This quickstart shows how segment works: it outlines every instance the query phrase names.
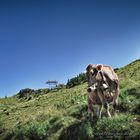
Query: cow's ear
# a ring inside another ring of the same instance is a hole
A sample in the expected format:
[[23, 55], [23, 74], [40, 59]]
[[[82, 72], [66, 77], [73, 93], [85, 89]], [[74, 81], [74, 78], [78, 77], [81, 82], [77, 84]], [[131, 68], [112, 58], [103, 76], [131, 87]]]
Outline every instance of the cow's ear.
[[96, 69], [100, 71], [101, 70], [102, 70], [103, 65], [102, 64], [98, 64], [97, 66], [96, 64]]
[[92, 69], [93, 69], [93, 65], [91, 64], [89, 64], [86, 69], [87, 73], [88, 72]]

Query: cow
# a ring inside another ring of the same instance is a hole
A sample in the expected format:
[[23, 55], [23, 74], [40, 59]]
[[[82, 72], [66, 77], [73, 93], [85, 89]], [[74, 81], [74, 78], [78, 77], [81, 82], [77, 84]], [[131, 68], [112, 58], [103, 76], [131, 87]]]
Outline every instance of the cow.
[[91, 64], [89, 64], [86, 69], [86, 72], [88, 84], [87, 95], [88, 93], [88, 113], [90, 116], [91, 117], [93, 113], [92, 110], [92, 105], [98, 105], [97, 113], [97, 117], [100, 118], [101, 118], [101, 114], [104, 106], [107, 111], [108, 116], [111, 117], [111, 115], [109, 111], [109, 103], [113, 102], [114, 113], [115, 113], [118, 102], [119, 88], [119, 82], [117, 74], [116, 74], [112, 68], [112, 67], [99, 64], [95, 66]]

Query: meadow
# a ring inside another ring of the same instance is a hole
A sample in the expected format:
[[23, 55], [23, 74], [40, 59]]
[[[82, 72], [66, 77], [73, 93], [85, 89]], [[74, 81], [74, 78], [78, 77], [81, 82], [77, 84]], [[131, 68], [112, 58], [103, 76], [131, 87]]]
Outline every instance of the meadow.
[[[25, 98], [19, 98], [18, 95], [1, 99], [0, 100], [0, 139], [3, 140], [67, 140], [81, 140], [106, 139], [140, 139], [140, 60], [137, 60], [121, 68], [115, 69], [115, 70], [119, 77], [120, 81], [120, 87], [119, 104], [117, 110], [117, 115], [113, 116], [110, 118], [107, 117], [105, 110], [103, 112], [103, 117], [100, 119], [98, 121], [95, 115], [93, 121], [89, 121], [87, 114], [87, 97], [86, 93], [87, 87], [87, 83], [85, 82], [78, 83], [78, 84], [71, 87], [63, 87], [48, 91], [48, 89], [43, 89], [37, 91], [35, 95], [30, 94]], [[110, 106], [111, 113], [113, 111], [112, 106]]]

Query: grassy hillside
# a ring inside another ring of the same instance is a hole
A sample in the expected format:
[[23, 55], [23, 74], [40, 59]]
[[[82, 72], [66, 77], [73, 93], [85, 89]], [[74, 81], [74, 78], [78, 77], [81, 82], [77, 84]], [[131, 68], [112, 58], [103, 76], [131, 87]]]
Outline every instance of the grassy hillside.
[[115, 71], [118, 73], [120, 81], [120, 92], [119, 101], [118, 114], [111, 118], [107, 118], [105, 112], [102, 119], [98, 120], [95, 118], [93, 122], [89, 121], [87, 117], [87, 101], [86, 90], [87, 84], [85, 83], [68, 89], [64, 88], [57, 91], [52, 91], [41, 94], [29, 100], [22, 98], [20, 99], [16, 96], [10, 97], [6, 99], [0, 99], [0, 140], [15, 140], [17, 139], [34, 140], [83, 140], [98, 139], [102, 138], [106, 139], [111, 138], [121, 139], [133, 137], [134, 138], [140, 138], [139, 133], [140, 135], [140, 60], [137, 60], [126, 66]]

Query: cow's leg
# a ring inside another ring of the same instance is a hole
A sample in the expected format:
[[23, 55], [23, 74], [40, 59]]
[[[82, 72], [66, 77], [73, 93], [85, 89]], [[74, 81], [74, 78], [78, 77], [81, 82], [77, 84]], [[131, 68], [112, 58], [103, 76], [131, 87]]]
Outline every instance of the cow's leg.
[[100, 104], [98, 109], [99, 111], [99, 112], [97, 117], [100, 118], [101, 118], [101, 114], [103, 109], [104, 103], [104, 99], [103, 94], [105, 93], [101, 92], [103, 91], [99, 89], [97, 90], [99, 98], [101, 102], [101, 106]]
[[101, 114], [103, 109], [103, 105], [98, 105], [97, 108], [97, 118], [101, 119], [99, 118], [101, 118]]
[[88, 100], [88, 116], [90, 120], [93, 120], [93, 111], [92, 100], [91, 102], [89, 98]]
[[104, 104], [104, 99], [103, 94], [105, 93], [101, 92], [103, 91], [99, 89], [98, 88], [97, 93], [102, 105]]
[[111, 117], [111, 115], [109, 111], [109, 105], [110, 104], [106, 103], [104, 105], [105, 110], [106, 109], [108, 117]]
[[96, 111], [96, 115], [98, 119], [99, 118], [100, 106], [101, 105], [97, 105]]

